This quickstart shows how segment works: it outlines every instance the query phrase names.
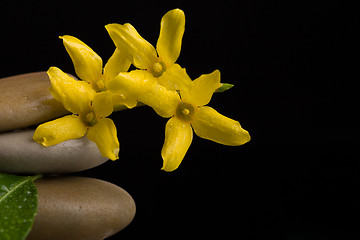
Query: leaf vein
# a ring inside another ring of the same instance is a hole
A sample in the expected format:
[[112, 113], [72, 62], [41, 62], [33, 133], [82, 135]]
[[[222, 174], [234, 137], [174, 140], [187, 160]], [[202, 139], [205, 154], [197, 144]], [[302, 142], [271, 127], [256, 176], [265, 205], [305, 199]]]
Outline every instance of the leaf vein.
[[23, 181], [10, 190], [4, 195], [0, 198], [0, 203], [5, 199], [6, 199], [8, 195], [10, 195], [14, 192], [20, 187], [26, 183], [30, 181], [37, 180], [35, 179], [39, 178], [39, 175], [32, 177], [28, 177], [23, 180], [25, 181]]

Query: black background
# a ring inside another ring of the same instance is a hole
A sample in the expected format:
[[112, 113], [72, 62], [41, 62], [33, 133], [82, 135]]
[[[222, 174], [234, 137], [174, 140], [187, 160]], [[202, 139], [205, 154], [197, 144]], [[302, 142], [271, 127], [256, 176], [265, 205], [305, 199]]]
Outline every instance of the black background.
[[360, 239], [359, 221], [360, 207], [360, 166], [358, 154], [359, 121], [358, 116], [359, 44], [356, 7], [344, 1], [249, 1], [172, 1], [88, 1], [84, 3], [64, 1], [2, 1], [0, 19], [1, 35], [0, 56], [1, 60], [0, 77], [38, 71], [45, 71], [51, 66], [56, 66], [67, 72], [75, 74], [71, 61], [58, 36], [67, 34], [76, 36], [87, 44], [102, 57], [104, 62], [111, 56], [114, 46], [104, 27], [108, 23], [131, 23], [146, 40], [155, 45], [158, 37], [161, 17], [169, 10], [177, 7], [185, 11], [186, 25], [181, 54], [177, 62], [194, 78], [217, 69], [221, 71], [222, 81], [235, 84], [234, 88], [225, 93], [215, 95], [209, 105], [228, 117], [238, 120], [251, 135], [252, 141], [240, 147], [227, 147], [194, 136], [193, 142], [179, 169], [171, 173], [161, 172], [162, 161], [160, 153], [163, 142], [166, 119], [162, 119], [148, 107], [114, 113], [111, 117], [116, 123], [121, 146], [120, 159], [77, 174], [107, 180], [126, 189], [133, 197], [137, 205], [137, 213], [132, 223], [125, 229], [109, 239], [131, 239], [142, 236], [171, 238], [178, 235], [208, 237], [218, 234], [226, 238], [251, 239], [270, 238], [295, 240], [302, 239]]

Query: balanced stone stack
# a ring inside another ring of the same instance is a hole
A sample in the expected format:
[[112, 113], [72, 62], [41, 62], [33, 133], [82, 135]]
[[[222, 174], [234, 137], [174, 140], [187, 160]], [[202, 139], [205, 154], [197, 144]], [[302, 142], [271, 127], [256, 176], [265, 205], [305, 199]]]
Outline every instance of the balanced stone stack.
[[62, 105], [53, 98], [49, 90], [50, 81], [45, 71], [9, 77], [0, 79], [0, 172], [24, 175], [42, 174], [44, 176], [35, 182], [38, 193], [38, 210], [33, 227], [27, 239], [63, 239], [70, 239], [75, 240], [80, 239], [97, 240], [106, 238], [125, 228], [132, 220], [135, 214], [135, 204], [133, 199], [125, 190], [111, 183], [92, 178], [67, 176], [60, 176], [63, 174], [85, 170], [95, 167], [107, 161], [107, 159], [102, 157], [95, 144], [85, 137], [78, 139], [66, 141], [52, 147], [44, 147], [32, 140], [36, 125], [68, 114]]

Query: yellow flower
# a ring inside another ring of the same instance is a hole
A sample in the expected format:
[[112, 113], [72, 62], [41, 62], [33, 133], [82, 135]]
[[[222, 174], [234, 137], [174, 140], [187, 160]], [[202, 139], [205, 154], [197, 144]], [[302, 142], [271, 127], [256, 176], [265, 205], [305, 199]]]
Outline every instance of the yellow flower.
[[59, 69], [55, 67], [51, 67], [47, 72], [52, 85], [50, 90], [55, 99], [63, 103], [64, 107], [73, 114], [39, 125], [34, 134], [33, 139], [44, 146], [51, 146], [67, 140], [79, 138], [83, 136], [87, 133], [87, 137], [96, 144], [102, 155], [112, 160], [118, 159], [119, 145], [117, 134], [116, 127], [112, 120], [106, 117], [112, 113], [112, 105], [107, 105], [107, 100], [108, 94], [104, 92], [98, 94], [87, 82], [81, 81], [77, 81], [70, 77]]
[[[103, 69], [103, 62], [100, 56], [94, 52], [91, 48], [81, 41], [73, 36], [66, 35], [61, 37], [60, 37], [63, 41], [65, 47], [73, 62], [76, 73], [80, 79], [89, 83], [96, 92], [101, 92], [106, 91], [105, 82], [109, 81], [115, 77], [120, 72], [127, 72], [131, 64], [126, 54], [119, 51], [119, 49], [115, 49], [115, 50]], [[136, 106], [136, 100], [124, 92], [120, 92], [115, 96], [109, 96], [107, 100], [112, 102], [113, 105], [124, 105], [130, 108]]]
[[183, 86], [180, 95], [175, 91], [169, 90], [152, 78], [148, 78], [150, 73], [139, 70], [128, 73], [120, 73], [118, 76], [108, 83], [108, 89], [115, 92], [122, 90], [128, 91], [132, 94], [140, 101], [152, 107], [157, 113], [163, 117], [172, 117], [167, 123], [165, 130], [165, 140], [161, 154], [164, 162], [162, 169], [166, 171], [172, 171], [178, 168], [186, 153], [192, 141], [193, 135], [193, 130], [200, 137], [214, 141], [221, 144], [235, 146], [244, 144], [250, 140], [250, 136], [248, 132], [242, 128], [239, 122], [226, 117], [222, 115], [212, 108], [205, 105], [209, 103], [215, 90], [222, 86], [220, 82], [220, 72], [217, 70], [210, 74], [203, 75], [193, 81], [189, 77], [184, 70], [178, 81]]
[[170, 91], [166, 88], [158, 83], [152, 76], [150, 72], [139, 70], [135, 70], [125, 73], [119, 73], [117, 77], [107, 83], [106, 85], [110, 92], [115, 94], [119, 91], [125, 91], [132, 95], [135, 99], [151, 107], [161, 116], [166, 118], [171, 117], [174, 113], [176, 106], [180, 101], [179, 94], [175, 91]]
[[127, 51], [132, 63], [138, 68], [147, 70], [154, 77], [158, 80], [160, 84], [172, 90], [178, 90], [176, 84], [176, 76], [183, 70], [179, 65], [175, 63], [180, 54], [183, 34], [185, 29], [185, 16], [183, 11], [179, 9], [175, 9], [166, 13], [161, 20], [160, 34], [157, 42], [156, 49], [148, 42], [143, 38], [139, 34], [131, 24], [127, 23], [122, 25], [120, 24], [109, 24], [105, 26], [116, 47], [122, 51]]

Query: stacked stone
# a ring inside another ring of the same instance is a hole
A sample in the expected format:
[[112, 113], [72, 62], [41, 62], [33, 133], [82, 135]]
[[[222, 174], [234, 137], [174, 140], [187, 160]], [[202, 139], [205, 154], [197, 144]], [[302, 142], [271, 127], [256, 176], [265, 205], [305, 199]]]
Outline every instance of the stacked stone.
[[46, 72], [38, 72], [9, 77], [0, 79], [0, 172], [13, 174], [24, 175], [42, 174], [44, 176], [35, 182], [38, 193], [38, 210], [33, 227], [27, 239], [63, 239], [90, 239], [97, 240], [106, 238], [125, 228], [132, 220], [135, 214], [135, 204], [133, 199], [125, 190], [111, 183], [92, 178], [67, 176], [60, 176], [64, 174], [72, 173], [96, 167], [108, 160], [102, 157], [95, 144], [85, 137], [78, 139], [66, 141], [51, 147], [44, 147], [32, 140], [36, 125], [68, 114], [63, 106], [53, 98], [49, 90], [50, 82]]

